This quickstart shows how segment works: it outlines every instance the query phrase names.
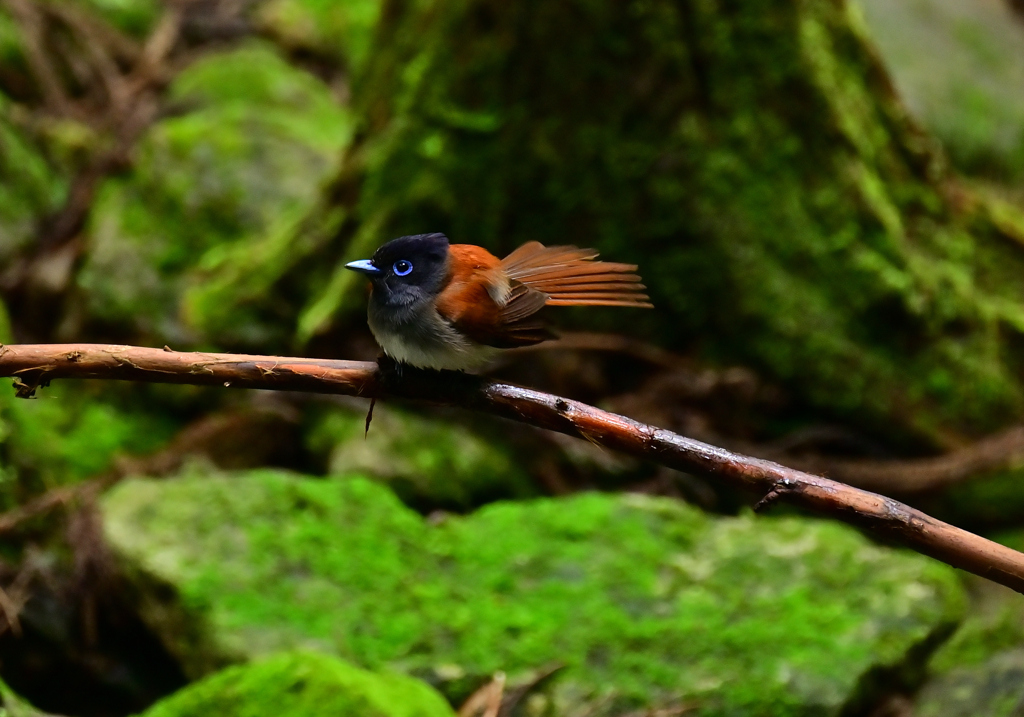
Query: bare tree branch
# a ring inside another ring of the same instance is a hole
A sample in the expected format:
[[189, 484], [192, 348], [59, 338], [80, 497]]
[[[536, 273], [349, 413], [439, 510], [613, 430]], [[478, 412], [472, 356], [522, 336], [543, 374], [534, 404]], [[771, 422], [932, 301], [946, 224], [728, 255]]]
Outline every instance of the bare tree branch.
[[838, 480], [869, 490], [882, 490], [903, 496], [934, 491], [982, 475], [1013, 468], [1024, 464], [1024, 426], [1017, 425], [969, 445], [939, 456], [906, 460], [841, 459], [828, 457], [793, 458], [792, 462], [804, 470], [827, 473]]
[[15, 377], [19, 395], [30, 396], [37, 388], [59, 378], [122, 380], [341, 394], [371, 398], [400, 397], [469, 408], [573, 436], [682, 471], [713, 478], [764, 496], [758, 506], [759, 510], [781, 500], [857, 526], [939, 560], [1024, 593], [1024, 554], [942, 522], [892, 499], [767, 461], [745, 456], [554, 395], [463, 374], [416, 371], [382, 371], [373, 363], [336, 360], [186, 352], [114, 345], [56, 344], [0, 346], [0, 376]]

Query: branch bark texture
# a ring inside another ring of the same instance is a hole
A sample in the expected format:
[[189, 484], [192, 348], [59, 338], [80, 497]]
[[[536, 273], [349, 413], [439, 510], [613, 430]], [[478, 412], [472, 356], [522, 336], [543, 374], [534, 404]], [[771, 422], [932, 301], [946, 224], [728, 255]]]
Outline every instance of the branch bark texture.
[[764, 460], [748, 457], [571, 400], [522, 387], [468, 375], [407, 370], [401, 373], [382, 372], [375, 363], [337, 360], [231, 354], [195, 353], [116, 345], [0, 345], [0, 377], [14, 377], [19, 394], [24, 396], [55, 379], [105, 379], [312, 392], [377, 398], [398, 397], [464, 407], [588, 440], [596, 444], [686, 472], [726, 482], [764, 496], [758, 506], [759, 510], [781, 500], [850, 524], [939, 560], [1024, 593], [1024, 554], [933, 518], [893, 499]]

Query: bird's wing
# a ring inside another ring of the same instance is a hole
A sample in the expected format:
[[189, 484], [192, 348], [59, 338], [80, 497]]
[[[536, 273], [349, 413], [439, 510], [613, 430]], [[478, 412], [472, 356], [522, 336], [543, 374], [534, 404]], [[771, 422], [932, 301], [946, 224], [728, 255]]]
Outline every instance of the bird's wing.
[[593, 305], [642, 307], [653, 308], [634, 265], [597, 261], [598, 252], [591, 249], [582, 249], [572, 246], [546, 247], [537, 242], [530, 242], [521, 246], [501, 261], [500, 267], [513, 285], [517, 282], [546, 296], [544, 305], [553, 306]]
[[507, 277], [499, 260], [484, 249], [471, 245], [453, 245], [449, 248], [451, 259], [447, 284], [437, 298], [437, 311], [458, 330], [476, 342], [500, 348], [510, 348], [535, 344], [556, 337], [534, 314], [545, 305], [547, 299], [545, 295]]

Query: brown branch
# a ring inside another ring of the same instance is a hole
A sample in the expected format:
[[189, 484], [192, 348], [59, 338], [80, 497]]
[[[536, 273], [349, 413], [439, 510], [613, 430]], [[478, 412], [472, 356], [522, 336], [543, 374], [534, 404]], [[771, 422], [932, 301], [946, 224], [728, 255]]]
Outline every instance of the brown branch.
[[38, 82], [46, 103], [55, 114], [62, 116], [77, 117], [78, 115], [65, 91], [58, 72], [51, 61], [45, 47], [45, 37], [44, 20], [42, 14], [34, 4], [28, 0], [3, 0], [16, 22], [20, 25], [21, 35], [26, 57], [30, 70]]
[[1014, 426], [969, 445], [939, 456], [906, 460], [843, 459], [826, 457], [795, 457], [788, 460], [806, 471], [823, 472], [836, 479], [869, 490], [883, 490], [900, 495], [910, 495], [934, 491], [982, 475], [1015, 468], [1024, 464], [1024, 426]]
[[75, 32], [88, 34], [91, 39], [110, 51], [116, 59], [129, 64], [135, 64], [141, 51], [138, 42], [96, 16], [73, 3], [48, 2], [38, 6], [39, 11], [57, 18]]
[[180, 353], [176, 351], [113, 345], [68, 344], [0, 346], [0, 376], [15, 377], [23, 395], [58, 378], [90, 378], [298, 391], [371, 397], [401, 397], [464, 407], [589, 440], [596, 444], [683, 471], [720, 480], [767, 497], [767, 503], [782, 501], [847, 522], [947, 563], [1024, 593], [1024, 554], [942, 522], [895, 500], [764, 460], [747, 457], [578, 402], [521, 387], [462, 374], [415, 371], [383, 372], [373, 363], [336, 360], [205, 353]]
[[0, 515], [0, 535], [10, 532], [24, 523], [44, 515], [56, 508], [78, 499], [84, 491], [94, 490], [93, 482], [87, 482], [70, 486], [66, 486], [50, 490], [18, 507]]
[[166, 10], [137, 56], [137, 61], [128, 75], [122, 77], [107, 48], [98, 44], [103, 36], [91, 26], [84, 23], [75, 26], [96, 66], [96, 71], [102, 80], [109, 100], [95, 121], [107, 130], [110, 147], [103, 144], [72, 180], [64, 205], [46, 224], [42, 230], [37, 253], [48, 252], [73, 240], [85, 224], [91, 211], [95, 196], [103, 180], [128, 164], [131, 152], [139, 138], [159, 115], [158, 97], [172, 74], [164, 65], [178, 38], [182, 17], [179, 7], [172, 7]]

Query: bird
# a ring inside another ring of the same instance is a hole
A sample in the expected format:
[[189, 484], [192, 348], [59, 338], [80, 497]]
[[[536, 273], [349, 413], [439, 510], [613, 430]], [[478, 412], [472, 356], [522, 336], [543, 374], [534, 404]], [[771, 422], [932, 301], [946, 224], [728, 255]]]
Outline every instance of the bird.
[[348, 262], [346, 268], [364, 275], [372, 282], [367, 314], [370, 329], [385, 354], [398, 364], [422, 369], [464, 371], [480, 368], [500, 350], [528, 346], [558, 337], [537, 314], [545, 306], [612, 306], [653, 308], [635, 265], [597, 261], [598, 251], [570, 246], [545, 246], [536, 241], [527, 242], [501, 260], [479, 245], [452, 244], [442, 232], [398, 237], [380, 246], [370, 259]]

